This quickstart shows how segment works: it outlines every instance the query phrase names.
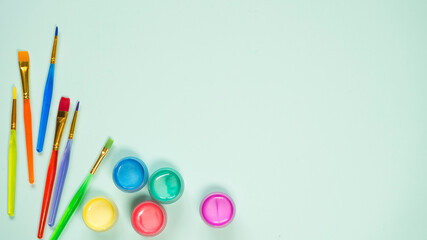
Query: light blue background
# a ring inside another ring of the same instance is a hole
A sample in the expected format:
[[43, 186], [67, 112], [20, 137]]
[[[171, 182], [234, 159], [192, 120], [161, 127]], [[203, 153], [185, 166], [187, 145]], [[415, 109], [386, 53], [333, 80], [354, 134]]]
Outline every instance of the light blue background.
[[[80, 208], [67, 226], [62, 239], [142, 239], [130, 226], [130, 209], [148, 194], [146, 189], [134, 194], [123, 193], [114, 186], [111, 175], [113, 167], [120, 158], [131, 154], [142, 158], [152, 172], [162, 165], [175, 166], [183, 175], [186, 185], [185, 193], [178, 203], [166, 206], [169, 220], [165, 231], [154, 239], [217, 239], [362, 240], [425, 239], [427, 235], [427, 161], [426, 95], [427, 85], [427, 1], [398, 0], [361, 1], [209, 0], [50, 1], [28, 0], [16, 1], [0, 0], [0, 7], [0, 197], [0, 231], [3, 239], [36, 239], [44, 183], [53, 139], [56, 110], [61, 96], [70, 96], [73, 110], [78, 99], [81, 103], [70, 166], [59, 211], [61, 215], [93, 164], [108, 136], [116, 140], [112, 150], [93, 179], [85, 203], [92, 195], [106, 195], [117, 203], [120, 216], [115, 228], [103, 233], [92, 232], [82, 222]], [[31, 99], [33, 118], [33, 137], [35, 150], [44, 86], [48, 70], [55, 25], [59, 25], [59, 39], [52, 108], [43, 155], [35, 153], [35, 186], [28, 184], [23, 122], [21, 83], [18, 69], [17, 50], [28, 50], [30, 54]], [[238, 209], [235, 221], [226, 229], [211, 229], [202, 222], [198, 213], [199, 203], [205, 193], [217, 189], [225, 189], [235, 200]], [[16, 214], [13, 220], [7, 216], [7, 158], [12, 90], [13, 85], [18, 86], [18, 154]], [[71, 120], [70, 116], [59, 153], [61, 158]], [[46, 226], [45, 239], [51, 236], [52, 229]]]

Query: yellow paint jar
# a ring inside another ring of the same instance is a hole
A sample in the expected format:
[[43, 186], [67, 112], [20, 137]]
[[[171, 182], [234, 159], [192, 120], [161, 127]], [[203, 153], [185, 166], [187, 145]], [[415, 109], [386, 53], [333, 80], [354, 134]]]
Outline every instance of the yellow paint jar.
[[114, 202], [110, 199], [106, 197], [102, 196], [98, 196], [91, 199], [84, 205], [82, 216], [84, 221], [87, 227], [94, 231], [98, 232], [102, 232], [108, 230], [113, 227], [116, 222], [118, 218], [118, 211], [117, 207]]

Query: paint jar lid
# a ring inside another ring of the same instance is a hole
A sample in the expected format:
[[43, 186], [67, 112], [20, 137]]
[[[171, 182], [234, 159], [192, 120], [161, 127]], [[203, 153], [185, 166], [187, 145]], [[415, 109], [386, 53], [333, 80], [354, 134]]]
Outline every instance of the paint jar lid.
[[171, 168], [160, 168], [151, 175], [150, 178], [148, 187], [151, 195], [155, 200], [161, 203], [166, 204], [172, 203], [176, 201], [180, 198], [183, 193], [184, 189], [184, 183], [182, 177], [179, 172]]
[[129, 192], [129, 193], [138, 191], [142, 189], [146, 184], [148, 180], [148, 170], [144, 162], [139, 159], [135, 157], [125, 157], [118, 162], [114, 168], [113, 173], [113, 179], [116, 186], [121, 190], [125, 192]]
[[118, 211], [117, 207], [114, 202], [110, 199], [106, 197], [102, 196], [98, 196], [89, 200], [84, 206], [82, 215], [84, 222], [88, 228], [94, 231], [98, 232], [102, 232], [108, 230], [113, 227], [116, 222], [118, 218]]
[[136, 232], [144, 236], [155, 236], [161, 233], [166, 226], [167, 218], [166, 212], [163, 207], [159, 204], [153, 201], [144, 201], [135, 207], [132, 213], [131, 218], [132, 225]]
[[224, 227], [231, 223], [234, 217], [235, 213], [235, 206], [233, 201], [230, 196], [224, 193], [219, 192], [215, 192], [207, 195], [202, 201], [200, 207], [200, 214], [205, 223], [213, 227]]

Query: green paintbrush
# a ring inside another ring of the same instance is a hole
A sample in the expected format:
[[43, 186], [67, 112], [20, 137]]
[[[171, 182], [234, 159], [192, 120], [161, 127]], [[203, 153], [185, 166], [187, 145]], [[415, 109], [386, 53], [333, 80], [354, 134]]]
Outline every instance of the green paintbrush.
[[71, 217], [82, 201], [87, 190], [87, 188], [91, 180], [97, 169], [111, 147], [113, 143], [113, 139], [109, 138], [104, 147], [101, 153], [98, 158], [89, 174], [71, 201], [60, 221], [53, 234], [50, 240], [54, 240], [58, 239]]

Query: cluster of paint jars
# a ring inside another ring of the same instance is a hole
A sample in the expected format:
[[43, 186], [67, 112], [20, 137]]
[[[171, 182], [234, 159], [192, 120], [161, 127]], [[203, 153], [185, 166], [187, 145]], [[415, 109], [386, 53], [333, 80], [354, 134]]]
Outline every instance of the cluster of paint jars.
[[[166, 225], [167, 219], [167, 214], [162, 204], [168, 204], [176, 202], [182, 195], [184, 190], [184, 182], [180, 173], [174, 169], [170, 168], [161, 168], [157, 170], [149, 176], [148, 169], [143, 161], [135, 157], [125, 157], [118, 162], [113, 170], [113, 180], [117, 188], [125, 192], [132, 193], [141, 190], [144, 186], [148, 185], [148, 190], [153, 200], [144, 201], [140, 203], [132, 210], [131, 221], [133, 227], [136, 232], [144, 236], [155, 236], [162, 232]], [[101, 196], [90, 199], [84, 207], [82, 216], [87, 227], [94, 231], [105, 231], [113, 227], [117, 220], [118, 216], [118, 211], [114, 202], [110, 199], [106, 197]], [[223, 227], [229, 224], [234, 217], [235, 211], [235, 207], [233, 201], [228, 195], [218, 192], [214, 192], [206, 196], [202, 201], [200, 205], [200, 214], [205, 223], [213, 227]]]

